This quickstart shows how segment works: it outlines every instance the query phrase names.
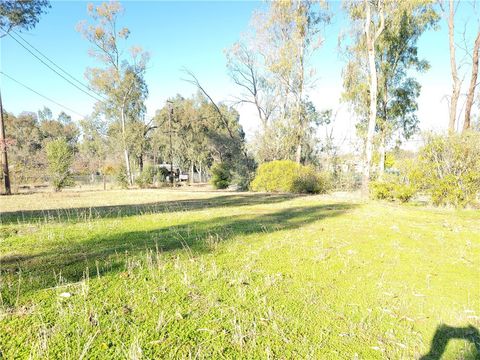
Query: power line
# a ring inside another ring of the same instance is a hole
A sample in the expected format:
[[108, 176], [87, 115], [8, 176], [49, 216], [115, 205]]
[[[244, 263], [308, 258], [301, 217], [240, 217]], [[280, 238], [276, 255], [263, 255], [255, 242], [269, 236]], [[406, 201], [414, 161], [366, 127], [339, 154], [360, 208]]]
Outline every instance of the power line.
[[56, 101], [44, 95], [24, 84], [19, 81], [8, 75], [2, 71], [0, 71], [0, 75], [1, 74], [18, 84], [29, 90], [34, 93], [51, 102], [73, 113], [82, 117], [85, 117], [85, 115], [81, 114], [78, 112], [64, 105], [63, 105]]
[[73, 80], [85, 88], [89, 91], [100, 97], [101, 99], [106, 100], [108, 99], [105, 96], [98, 92], [94, 90], [83, 82], [77, 78], [72, 75], [67, 71], [39, 50], [19, 34], [19, 33], [12, 29], [9, 35], [13, 38], [11, 34], [12, 32], [26, 44], [54, 66], [65, 74]]
[[[21, 42], [11, 34], [11, 32], [6, 33], [16, 42], [43, 64], [59, 76], [76, 88], [97, 101], [102, 101], [106, 99], [100, 99], [86, 91], [60, 73], [33, 52]], [[66, 71], [38, 50], [32, 45], [30, 44], [16, 33], [16, 35], [20, 38], [27, 44], [56, 67], [73, 79], [81, 85], [98, 96], [103, 97], [102, 95], [98, 94], [92, 90], [86, 85], [71, 75]]]

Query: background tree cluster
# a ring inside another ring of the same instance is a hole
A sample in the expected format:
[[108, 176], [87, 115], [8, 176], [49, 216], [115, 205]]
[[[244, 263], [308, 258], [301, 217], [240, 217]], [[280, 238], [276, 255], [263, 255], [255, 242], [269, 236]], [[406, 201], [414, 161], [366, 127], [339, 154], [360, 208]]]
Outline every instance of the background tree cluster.
[[307, 94], [316, 79], [315, 68], [309, 63], [312, 57], [322, 44], [321, 31], [329, 19], [326, 3], [313, 1], [292, 1], [270, 2], [266, 11], [256, 13], [253, 17], [251, 27], [245, 36], [231, 47], [227, 53], [227, 65], [231, 78], [241, 91], [239, 96], [235, 99], [235, 104], [250, 104], [255, 107], [261, 123], [252, 145], [257, 161], [262, 162], [283, 159], [290, 159], [298, 162], [312, 162], [318, 149], [315, 135], [317, 127], [328, 121], [328, 112], [320, 112], [308, 98]]

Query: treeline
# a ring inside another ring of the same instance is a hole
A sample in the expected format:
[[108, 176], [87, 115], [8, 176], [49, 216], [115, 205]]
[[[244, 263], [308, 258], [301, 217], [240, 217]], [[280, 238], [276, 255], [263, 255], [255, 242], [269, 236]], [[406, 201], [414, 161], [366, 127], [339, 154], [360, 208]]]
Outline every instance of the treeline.
[[[454, 86], [449, 101], [449, 136], [443, 138], [449, 146], [437, 147], [431, 144], [442, 142], [429, 136], [426, 147], [419, 153], [457, 164], [458, 153], [441, 152], [451, 148], [463, 150], [470, 165], [469, 171], [459, 170], [438, 173], [438, 183], [444, 181], [452, 191], [462, 192], [465, 183], [471, 184], [469, 202], [475, 197], [480, 181], [475, 172], [480, 162], [472, 144], [477, 135], [468, 135], [476, 126], [473, 107], [477, 86], [480, 40], [480, 28], [473, 42], [464, 36], [465, 51], [470, 58], [470, 85], [466, 91], [466, 107], [458, 108], [461, 84], [455, 51], [460, 40], [455, 37], [457, 3], [453, 1], [409, 0], [344, 1], [342, 7], [346, 20], [339, 43], [339, 53], [345, 64], [342, 75], [343, 89], [341, 99], [356, 119], [356, 130], [360, 145], [352, 159], [340, 154], [340, 145], [335, 142], [331, 131], [320, 140], [320, 128], [331, 127], [335, 120], [334, 111], [313, 103], [309, 97], [322, 84], [317, 73], [322, 66], [317, 59], [333, 15], [328, 2], [287, 0], [267, 2], [267, 6], [253, 15], [248, 29], [226, 52], [227, 71], [238, 90], [236, 97], [224, 103], [216, 102], [194, 73], [184, 70], [184, 78], [196, 88], [198, 94], [188, 99], [178, 95], [161, 104], [154, 117], [147, 120], [145, 101], [148, 96], [148, 85], [145, 80], [150, 55], [138, 46], [125, 49], [130, 30], [119, 25], [123, 9], [117, 1], [88, 6], [88, 18], [78, 24], [77, 30], [91, 46], [90, 53], [96, 60], [96, 66], [85, 70], [90, 92], [98, 100], [91, 115], [76, 126], [63, 115], [54, 121], [48, 111], [7, 117], [8, 148], [12, 153], [12, 168], [20, 174], [41, 173], [39, 169], [47, 169], [45, 161], [45, 145], [50, 139], [62, 137], [74, 154], [72, 168], [77, 173], [114, 173], [127, 185], [133, 185], [136, 179], [152, 178], [152, 165], [172, 162], [190, 172], [212, 170], [215, 184], [236, 184], [243, 188], [249, 187], [258, 165], [274, 161], [292, 161], [307, 168], [305, 178], [297, 181], [305, 184], [325, 176], [310, 176], [312, 170], [327, 172], [331, 183], [357, 185], [360, 173], [363, 191], [368, 194], [371, 180], [385, 182], [386, 171], [399, 173], [400, 145], [419, 131], [418, 107], [421, 85], [415, 76], [430, 69], [429, 60], [419, 56], [418, 40], [426, 31], [438, 29], [444, 18], [449, 32], [451, 75]], [[239, 105], [247, 105], [256, 110], [258, 129], [251, 142], [246, 143], [237, 110]], [[33, 15], [39, 17], [46, 2], [31, 0], [38, 5]], [[411, 184], [404, 172], [401, 180], [395, 179], [402, 186]], [[460, 129], [468, 140], [458, 140], [453, 134]], [[24, 140], [23, 131], [39, 134]], [[427, 190], [426, 182], [417, 181], [419, 189]], [[29, 29], [35, 22], [15, 25]], [[290, 163], [280, 163], [288, 169], [298, 169]], [[350, 173], [353, 180], [345, 181], [345, 172]], [[468, 181], [461, 177], [469, 173]], [[422, 163], [420, 156], [415, 163]]]
[[5, 113], [6, 131], [9, 135], [10, 172], [15, 184], [30, 184], [45, 181], [54, 175], [49, 172], [47, 153], [47, 145], [54, 140], [62, 139], [72, 152], [71, 172], [78, 175], [88, 175], [92, 174], [121, 176], [120, 172], [126, 171], [123, 161], [123, 134], [127, 137], [127, 148], [131, 167], [138, 176], [143, 172], [146, 165], [173, 163], [191, 173], [204, 173], [216, 162], [228, 163], [232, 168], [240, 169], [245, 162], [243, 155], [245, 150], [245, 136], [239, 121], [238, 111], [221, 104], [222, 120], [216, 109], [202, 94], [190, 98], [174, 97], [147, 123], [130, 121], [123, 132], [116, 122], [106, 122], [99, 117], [92, 117], [81, 120], [78, 126], [68, 115], [62, 112], [55, 118], [50, 109], [45, 108], [37, 113], [25, 112], [16, 116], [10, 113]]

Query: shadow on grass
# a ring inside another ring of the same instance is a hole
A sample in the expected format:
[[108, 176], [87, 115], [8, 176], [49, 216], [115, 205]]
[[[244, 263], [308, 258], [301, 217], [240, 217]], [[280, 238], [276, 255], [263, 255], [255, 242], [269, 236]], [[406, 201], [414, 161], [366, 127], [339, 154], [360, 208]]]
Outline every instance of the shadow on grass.
[[145, 214], [163, 213], [179, 211], [188, 211], [213, 208], [224, 207], [252, 206], [262, 204], [272, 204], [290, 200], [302, 196], [291, 194], [236, 194], [234, 195], [224, 195], [203, 199], [190, 199], [154, 202], [141, 204], [133, 204], [106, 206], [100, 206], [38, 210], [13, 211], [9, 212], [0, 212], [0, 224], [8, 225], [6, 224], [33, 222], [62, 222], [67, 221], [72, 222], [89, 220], [101, 218], [114, 218]]
[[168, 252], [180, 249], [186, 249], [194, 254], [211, 251], [219, 243], [234, 239], [239, 236], [296, 229], [325, 218], [339, 216], [355, 206], [350, 204], [334, 204], [285, 208], [279, 211], [260, 215], [248, 215], [224, 216], [146, 231], [137, 231], [125, 232], [103, 237], [92, 237], [80, 242], [73, 239], [69, 247], [53, 247], [47, 251], [31, 255], [18, 254], [17, 256], [0, 258], [0, 263], [4, 273], [10, 278], [1, 289], [4, 303], [11, 306], [16, 296], [19, 274], [23, 277], [20, 295], [58, 285], [58, 280], [54, 275], [60, 273], [67, 283], [81, 280], [87, 268], [90, 275], [125, 271], [127, 258], [150, 250]]
[[436, 329], [436, 330], [431, 343], [430, 351], [419, 359], [422, 360], [440, 360], [445, 350], [450, 339], [463, 339], [472, 343], [475, 347], [476, 351], [466, 355], [465, 359], [480, 359], [480, 334], [478, 329], [472, 326], [464, 327], [453, 327], [443, 324]]

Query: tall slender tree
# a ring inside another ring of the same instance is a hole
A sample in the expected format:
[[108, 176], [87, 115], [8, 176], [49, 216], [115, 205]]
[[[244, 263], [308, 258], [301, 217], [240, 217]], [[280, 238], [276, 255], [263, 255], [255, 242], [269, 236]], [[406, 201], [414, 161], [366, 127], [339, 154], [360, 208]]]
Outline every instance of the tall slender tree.
[[[375, 134], [378, 133], [378, 149], [380, 154], [379, 173], [384, 173], [386, 145], [390, 136], [395, 133], [407, 138], [416, 131], [418, 122], [415, 112], [418, 106], [416, 101], [420, 92], [420, 85], [411, 75], [411, 68], [421, 72], [428, 69], [428, 63], [418, 57], [417, 42], [423, 32], [436, 24], [438, 17], [431, 0], [411, 0], [402, 2], [381, 1], [360, 3], [348, 1], [347, 6], [353, 25], [353, 39], [347, 48], [349, 60], [344, 71], [344, 89], [343, 98], [351, 104], [354, 111], [360, 119], [359, 128], [365, 139], [365, 157], [363, 182], [363, 192], [367, 193], [373, 155]], [[375, 33], [370, 27], [376, 28]], [[368, 11], [363, 11], [365, 6]]]
[[467, 94], [467, 99], [465, 109], [465, 115], [463, 127], [463, 131], [468, 130], [471, 126], [471, 112], [474, 100], [475, 91], [478, 85], [477, 81], [478, 77], [479, 62], [480, 44], [480, 28], [479, 28], [473, 48], [472, 55], [472, 70], [470, 83]]
[[133, 181], [130, 158], [129, 135], [131, 128], [131, 123], [141, 121], [145, 110], [144, 100], [148, 94], [148, 90], [144, 80], [144, 76], [149, 55], [139, 47], [132, 47], [129, 52], [129, 57], [123, 56], [121, 45], [122, 40], [126, 40], [131, 31], [125, 27], [119, 28], [118, 17], [124, 12], [119, 2], [109, 2], [96, 6], [88, 4], [88, 13], [92, 20], [92, 25], [84, 21], [78, 24], [78, 29], [93, 46], [90, 54], [103, 63], [105, 67], [87, 69], [86, 75], [94, 89], [105, 95], [106, 100], [97, 104], [97, 109], [104, 113], [106, 117], [118, 122], [120, 126], [121, 141], [128, 181], [131, 185]]

